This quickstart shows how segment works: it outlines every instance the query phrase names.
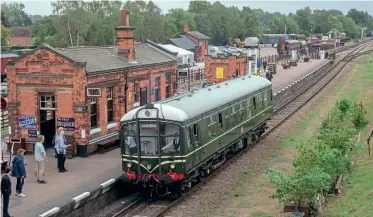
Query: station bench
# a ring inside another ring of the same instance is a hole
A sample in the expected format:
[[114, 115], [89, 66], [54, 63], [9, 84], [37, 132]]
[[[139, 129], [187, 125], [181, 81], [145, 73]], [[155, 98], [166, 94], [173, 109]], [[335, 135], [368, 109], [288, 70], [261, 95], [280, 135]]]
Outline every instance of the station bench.
[[105, 154], [107, 152], [115, 149], [119, 147], [120, 147], [120, 145], [119, 141], [117, 141], [115, 142], [102, 144], [98, 144], [98, 147], [97, 152], [101, 154]]

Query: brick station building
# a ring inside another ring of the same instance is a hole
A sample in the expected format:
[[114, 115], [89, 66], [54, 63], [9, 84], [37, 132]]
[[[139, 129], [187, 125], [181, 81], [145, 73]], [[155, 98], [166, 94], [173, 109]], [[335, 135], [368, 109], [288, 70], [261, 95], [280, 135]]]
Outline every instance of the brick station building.
[[223, 82], [232, 78], [232, 77], [236, 77], [246, 75], [246, 69], [247, 59], [245, 55], [236, 56], [234, 55], [226, 57], [219, 57], [217, 58], [207, 55], [205, 57], [205, 76], [207, 81], [209, 82], [213, 82], [218, 83]]
[[208, 43], [209, 37], [197, 31], [190, 31], [189, 26], [190, 25], [185, 25], [183, 34], [176, 38], [169, 38], [168, 43], [192, 52], [195, 54], [195, 61], [198, 62], [204, 62], [204, 58], [208, 53]]
[[176, 62], [176, 53], [172, 53], [150, 41], [143, 43], [135, 43], [133, 34], [135, 29], [129, 25], [129, 11], [121, 10], [121, 26], [116, 28], [117, 46], [109, 47], [88, 47], [54, 48], [47, 45], [40, 46], [26, 55], [8, 63], [9, 107], [9, 113], [12, 129], [11, 138], [25, 138], [27, 151], [32, 151], [38, 132], [46, 137], [46, 147], [52, 147], [51, 142], [57, 126], [64, 126], [68, 142], [75, 145], [69, 152], [84, 156], [97, 150], [98, 145], [114, 143], [119, 139], [118, 134], [120, 118], [127, 112], [135, 107], [172, 96], [175, 92], [177, 63]]

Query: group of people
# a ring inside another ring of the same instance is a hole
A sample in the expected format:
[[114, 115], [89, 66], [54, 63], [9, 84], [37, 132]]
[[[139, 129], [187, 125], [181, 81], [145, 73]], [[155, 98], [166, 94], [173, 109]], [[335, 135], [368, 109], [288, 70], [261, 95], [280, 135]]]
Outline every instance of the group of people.
[[[16, 191], [15, 195], [19, 197], [27, 197], [23, 192], [24, 179], [26, 178], [26, 166], [23, 155], [24, 157], [25, 149], [18, 149], [17, 154], [12, 161], [12, 168], [8, 167], [6, 163], [2, 165], [1, 172], [2, 172], [1, 187], [1, 192], [3, 196], [3, 217], [9, 217], [8, 209], [9, 205], [10, 196], [12, 193], [11, 180], [9, 175], [16, 178]], [[39, 135], [35, 144], [34, 151], [34, 155], [36, 163], [36, 168], [34, 171], [38, 183], [44, 184], [47, 182], [44, 180], [46, 173], [46, 165], [45, 165], [48, 160], [45, 149], [43, 144], [45, 140], [44, 135]], [[66, 139], [63, 128], [59, 127], [52, 141], [53, 142], [56, 155], [58, 171], [61, 173], [67, 172], [65, 166], [66, 154], [66, 150], [70, 145], [66, 145]]]

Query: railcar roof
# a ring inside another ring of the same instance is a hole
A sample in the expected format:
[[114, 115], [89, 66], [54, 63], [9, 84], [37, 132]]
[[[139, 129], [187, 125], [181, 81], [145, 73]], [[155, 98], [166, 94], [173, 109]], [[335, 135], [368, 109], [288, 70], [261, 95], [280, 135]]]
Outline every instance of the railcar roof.
[[[215, 108], [233, 101], [234, 100], [248, 95], [263, 88], [271, 86], [271, 84], [267, 79], [257, 76], [243, 76], [238, 78], [197, 90], [197, 91], [177, 96], [161, 101], [155, 103], [154, 106], [160, 109], [160, 113], [159, 118], [176, 121], [184, 121], [202, 114]], [[141, 108], [141, 107], [129, 112], [122, 117], [121, 121], [125, 121], [133, 119], [137, 110]], [[138, 115], [142, 118], [146, 118], [141, 111]]]

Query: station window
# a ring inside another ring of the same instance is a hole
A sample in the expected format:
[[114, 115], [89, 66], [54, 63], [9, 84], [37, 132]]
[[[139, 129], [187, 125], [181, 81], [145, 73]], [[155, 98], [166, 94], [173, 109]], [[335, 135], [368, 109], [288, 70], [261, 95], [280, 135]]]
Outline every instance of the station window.
[[56, 108], [56, 103], [55, 96], [53, 95], [40, 95], [40, 109], [45, 109], [52, 110]]
[[137, 82], [135, 82], [133, 88], [134, 103], [139, 102], [139, 97], [140, 99], [139, 95], [140, 97], [139, 90], [140, 92], [139, 83]]
[[98, 125], [98, 108], [97, 101], [95, 97], [91, 97], [90, 100], [90, 115], [91, 127], [97, 127]]
[[161, 77], [157, 77], [156, 79], [155, 77], [155, 84], [154, 88], [155, 94], [155, 101], [157, 101], [161, 100], [161, 93], [160, 89], [161, 85]]
[[107, 100], [107, 122], [109, 123], [114, 121], [114, 117], [113, 102], [113, 88], [107, 88], [107, 98], [106, 96]]
[[171, 73], [167, 73], [166, 76], [166, 92], [165, 90], [166, 94], [166, 98], [169, 98], [171, 95], [171, 88], [172, 84], [171, 77]]

